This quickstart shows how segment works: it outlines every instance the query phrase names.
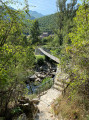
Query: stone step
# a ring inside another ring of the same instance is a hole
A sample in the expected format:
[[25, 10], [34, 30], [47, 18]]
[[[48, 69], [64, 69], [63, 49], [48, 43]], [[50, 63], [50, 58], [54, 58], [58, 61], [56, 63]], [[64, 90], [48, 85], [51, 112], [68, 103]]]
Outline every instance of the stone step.
[[65, 80], [63, 79], [59, 80], [57, 80], [54, 82], [58, 81], [57, 82], [67, 85], [70, 81], [70, 79]]
[[53, 88], [58, 90], [59, 91], [63, 91], [65, 89], [61, 87], [55, 84], [54, 84]]
[[63, 88], [64, 87], [63, 83], [56, 81], [54, 84]]
[[55, 87], [52, 88], [55, 89], [61, 92], [64, 91], [62, 89]]

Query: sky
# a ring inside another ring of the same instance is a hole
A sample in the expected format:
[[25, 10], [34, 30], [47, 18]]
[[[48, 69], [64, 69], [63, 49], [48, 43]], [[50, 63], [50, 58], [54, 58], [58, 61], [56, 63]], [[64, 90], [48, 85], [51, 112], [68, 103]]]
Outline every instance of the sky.
[[36, 11], [42, 13], [44, 15], [55, 13], [57, 10], [56, 4], [56, 0], [30, 0], [29, 5], [35, 5], [37, 7], [32, 7], [30, 6], [30, 10]]
[[[47, 15], [52, 14], [56, 12], [57, 12], [56, 1], [57, 0], [28, 0], [29, 8], [29, 10], [36, 11], [44, 15]], [[15, 9], [20, 8], [22, 7], [17, 5], [17, 8], [16, 5], [11, 6], [15, 8]], [[24, 4], [24, 1], [23, 3], [24, 0], [20, 0], [20, 3]], [[78, 0], [78, 3], [82, 3], [80, 1], [82, 0]], [[69, 2], [70, 0], [67, 1]]]

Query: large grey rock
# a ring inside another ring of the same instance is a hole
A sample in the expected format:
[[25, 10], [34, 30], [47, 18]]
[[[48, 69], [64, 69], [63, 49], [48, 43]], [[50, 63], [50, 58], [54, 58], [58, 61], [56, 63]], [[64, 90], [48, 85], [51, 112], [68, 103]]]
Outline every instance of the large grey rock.
[[29, 76], [29, 80], [34, 81], [37, 77], [35, 74], [30, 77]]
[[35, 104], [38, 104], [40, 102], [39, 99], [40, 98], [36, 98], [31, 101]]
[[36, 75], [39, 76], [37, 77], [42, 79], [46, 77], [46, 75], [40, 74]]
[[36, 115], [39, 110], [38, 109], [37, 105], [36, 104], [38, 101], [34, 99], [35, 100], [31, 101], [27, 98], [23, 97], [21, 98], [23, 99], [19, 100], [19, 106], [23, 112], [24, 113], [26, 114], [27, 118], [31, 118], [28, 120], [33, 120], [33, 119]]
[[43, 81], [39, 78], [38, 77], [35, 81], [39, 82]]

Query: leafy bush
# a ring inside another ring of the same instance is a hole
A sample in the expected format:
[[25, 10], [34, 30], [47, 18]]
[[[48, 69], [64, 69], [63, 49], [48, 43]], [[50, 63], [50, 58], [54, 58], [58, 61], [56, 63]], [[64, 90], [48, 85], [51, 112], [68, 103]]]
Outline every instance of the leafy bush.
[[11, 113], [14, 114], [16, 114], [23, 111], [19, 108], [21, 107], [17, 107], [17, 108], [12, 109]]
[[43, 55], [36, 55], [36, 64], [41, 65], [43, 65], [45, 58], [45, 56]]
[[49, 89], [49, 87], [50, 89], [53, 84], [53, 79], [52, 81], [50, 77], [46, 77], [48, 78], [43, 79], [42, 83], [40, 84], [40, 88], [39, 86], [36, 92], [39, 93], [43, 92]]

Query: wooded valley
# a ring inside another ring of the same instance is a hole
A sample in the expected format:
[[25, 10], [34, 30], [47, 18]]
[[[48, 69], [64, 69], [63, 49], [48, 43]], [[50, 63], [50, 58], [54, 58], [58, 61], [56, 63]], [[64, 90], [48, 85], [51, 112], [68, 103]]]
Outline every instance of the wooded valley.
[[[1, 120], [13, 120], [13, 116], [19, 113], [23, 113], [21, 108], [17, 107], [18, 101], [24, 96], [28, 95], [28, 91], [26, 87], [26, 77], [33, 75], [35, 70], [36, 66], [41, 66], [38, 64], [44, 63], [44, 58], [40, 57], [38, 59], [34, 52], [37, 47], [42, 47], [48, 50], [53, 55], [59, 59], [61, 68], [63, 72], [68, 74], [70, 80], [67, 84], [66, 88], [63, 91], [61, 96], [56, 100], [57, 104], [54, 103], [53, 107], [54, 113], [57, 117], [60, 112], [62, 116], [68, 120], [89, 120], [89, 0], [82, 0], [82, 4], [77, 4], [77, 0], [70, 0], [70, 2], [66, 0], [57, 0], [57, 4], [58, 12], [54, 14], [34, 19], [30, 19], [29, 9], [27, 0], [25, 0], [24, 9], [22, 10], [16, 10], [9, 7], [9, 4], [15, 4], [20, 2], [13, 2], [12, 0], [8, 1], [1, 0], [0, 3], [0, 114]], [[47, 36], [39, 37], [45, 32], [49, 34]], [[9, 112], [11, 116], [8, 116]], [[58, 117], [59, 120], [61, 119]], [[33, 119], [28, 119], [31, 120]]]

